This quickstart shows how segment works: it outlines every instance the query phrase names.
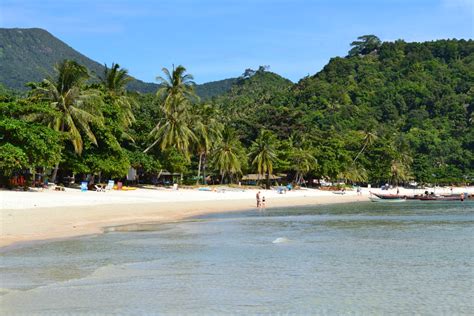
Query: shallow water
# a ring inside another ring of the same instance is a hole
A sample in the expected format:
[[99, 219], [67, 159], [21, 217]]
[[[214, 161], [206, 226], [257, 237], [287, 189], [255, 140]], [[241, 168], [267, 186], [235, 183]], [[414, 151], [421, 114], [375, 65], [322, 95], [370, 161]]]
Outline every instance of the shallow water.
[[263, 212], [248, 212], [213, 215], [175, 224], [160, 224], [132, 225], [107, 234], [18, 247], [0, 252], [0, 311], [5, 314], [61, 314], [65, 313], [100, 314], [225, 314], [229, 313], [250, 314], [274, 313], [309, 314], [474, 314], [474, 308], [474, 224], [474, 202], [448, 202], [436, 203], [407, 202], [403, 203], [366, 203], [298, 208], [268, 209]]

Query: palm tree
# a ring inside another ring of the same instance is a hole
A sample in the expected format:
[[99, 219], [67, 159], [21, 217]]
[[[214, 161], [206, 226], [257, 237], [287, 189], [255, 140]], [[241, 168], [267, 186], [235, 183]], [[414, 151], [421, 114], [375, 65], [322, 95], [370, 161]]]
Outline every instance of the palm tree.
[[303, 177], [310, 171], [314, 169], [317, 163], [316, 159], [308, 148], [303, 148], [295, 148], [292, 150], [291, 157], [292, 168], [296, 171], [296, 178], [295, 180], [297, 184], [303, 181]]
[[276, 146], [277, 142], [276, 136], [271, 132], [267, 130], [261, 130], [259, 135], [256, 140], [252, 143], [249, 154], [252, 159], [252, 164], [256, 165], [258, 173], [261, 175], [266, 174], [266, 184], [267, 190], [270, 186], [270, 176], [273, 172], [273, 165], [277, 160]]
[[181, 105], [187, 101], [181, 97], [177, 98], [173, 98], [173, 106], [174, 110], [170, 112], [163, 111], [164, 116], [150, 133], [151, 138], [152, 136], [155, 140], [144, 152], [148, 151], [159, 142], [161, 150], [166, 150], [167, 148], [174, 147], [188, 160], [191, 158], [189, 152], [192, 142], [197, 139], [194, 133], [189, 126], [190, 119], [186, 106]]
[[133, 79], [128, 74], [128, 70], [121, 68], [119, 64], [112, 63], [111, 69], [105, 66], [103, 77], [100, 78], [104, 89], [107, 94], [120, 110], [120, 118], [121, 124], [125, 127], [130, 126], [135, 120], [132, 109], [136, 104], [135, 100], [127, 94], [126, 88], [126, 84]]
[[[204, 173], [205, 173], [206, 160], [207, 156], [211, 149], [212, 145], [218, 141], [222, 136], [222, 128], [223, 126], [218, 119], [218, 113], [216, 108], [207, 104], [195, 106], [193, 116], [193, 130], [196, 137], [195, 147], [199, 156], [199, 160], [197, 178], [196, 184], [199, 183], [201, 172], [201, 166]], [[205, 174], [203, 175], [204, 183], [205, 181]]]
[[394, 157], [392, 160], [390, 165], [391, 183], [395, 183], [397, 185], [402, 181], [407, 181], [412, 179], [411, 166], [413, 162], [413, 159], [409, 153], [410, 149], [409, 145], [407, 141], [402, 134], [393, 134], [394, 138], [389, 140], [389, 147], [392, 152]]
[[168, 69], [162, 68], [166, 78], [160, 77], [156, 77], [161, 86], [156, 93], [161, 102], [160, 106], [163, 117], [149, 134], [156, 139], [144, 152], [148, 151], [154, 146], [159, 143], [162, 151], [170, 147], [174, 147], [178, 150], [189, 160], [190, 158], [189, 152], [191, 143], [196, 137], [190, 127], [191, 123], [190, 106], [195, 96], [191, 74], [185, 74], [186, 69], [180, 65], [170, 73]]
[[376, 133], [369, 132], [365, 132], [364, 139], [363, 138], [364, 144], [362, 148], [358, 153], [354, 159], [353, 158], [353, 162], [354, 164], [359, 157], [366, 149], [368, 147], [372, 145], [378, 137], [376, 134]]
[[157, 76], [156, 79], [161, 86], [156, 93], [157, 97], [163, 101], [164, 109], [169, 112], [173, 110], [172, 107], [176, 103], [171, 99], [176, 98], [184, 98], [192, 102], [198, 98], [195, 93], [194, 88], [193, 76], [190, 74], [186, 74], [186, 68], [180, 65], [175, 69], [173, 64], [173, 68], [171, 73], [167, 68], [161, 68], [166, 77]]
[[398, 185], [400, 181], [406, 181], [412, 179], [412, 174], [411, 174], [409, 165], [405, 162], [401, 160], [393, 160], [391, 163], [390, 169], [391, 177], [392, 182], [397, 184]]
[[[65, 60], [55, 66], [58, 76], [56, 80], [51, 78], [45, 79], [40, 83], [34, 83], [30, 85], [32, 89], [31, 93], [32, 97], [45, 101], [60, 114], [49, 121], [48, 125], [58, 131], [66, 133], [73, 146], [76, 153], [81, 155], [83, 148], [83, 141], [81, 132], [85, 134], [91, 142], [97, 145], [97, 141], [91, 129], [90, 123], [101, 123], [103, 119], [100, 108], [103, 102], [99, 91], [92, 89], [86, 90], [82, 87], [89, 77], [87, 68], [71, 60]], [[59, 165], [59, 162], [54, 170], [51, 181], [55, 182]]]
[[232, 177], [232, 175], [240, 174], [242, 166], [241, 158], [241, 149], [242, 147], [237, 135], [233, 129], [226, 127], [222, 132], [222, 138], [216, 145], [213, 152], [213, 160], [221, 175], [221, 182], [223, 182], [226, 176]]
[[338, 174], [338, 178], [350, 181], [351, 182], [363, 182], [367, 181], [368, 177], [367, 172], [363, 167], [353, 162], [349, 165], [341, 172]]

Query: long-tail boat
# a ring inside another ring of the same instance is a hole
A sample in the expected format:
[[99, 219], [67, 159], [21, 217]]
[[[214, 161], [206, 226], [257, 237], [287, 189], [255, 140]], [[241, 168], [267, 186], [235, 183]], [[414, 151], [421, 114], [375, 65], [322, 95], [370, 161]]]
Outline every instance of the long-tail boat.
[[375, 196], [375, 198], [373, 197], [368, 198], [373, 202], [400, 202], [405, 201], [405, 196], [398, 195], [392, 194], [379, 194], [371, 192], [370, 193]]

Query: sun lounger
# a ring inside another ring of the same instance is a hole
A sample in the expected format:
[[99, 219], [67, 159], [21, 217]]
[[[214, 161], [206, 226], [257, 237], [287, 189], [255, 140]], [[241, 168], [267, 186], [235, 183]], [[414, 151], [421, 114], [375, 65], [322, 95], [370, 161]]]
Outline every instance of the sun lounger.
[[105, 192], [105, 188], [101, 185], [94, 185], [94, 186], [96, 190], [96, 192]]
[[114, 184], [114, 180], [109, 180], [107, 186], [105, 187], [105, 191], [109, 191], [113, 189], [115, 182]]
[[88, 189], [88, 182], [84, 181], [85, 182], [81, 182], [81, 188], [80, 186], [81, 192], [86, 192]]

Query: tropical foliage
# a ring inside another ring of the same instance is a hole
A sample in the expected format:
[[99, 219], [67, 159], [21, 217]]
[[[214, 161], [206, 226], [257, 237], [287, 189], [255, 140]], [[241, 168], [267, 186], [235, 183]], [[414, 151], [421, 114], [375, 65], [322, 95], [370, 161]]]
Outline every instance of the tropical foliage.
[[319, 73], [304, 78], [294, 84], [262, 66], [258, 70], [247, 69], [242, 76], [234, 81], [229, 91], [202, 102], [196, 95], [192, 76], [181, 66], [163, 70], [163, 76], [158, 78], [159, 87], [155, 94], [134, 94], [126, 90], [129, 77], [126, 70], [115, 64], [105, 70], [100, 82], [88, 81], [90, 74], [86, 68], [73, 61], [64, 61], [57, 66], [57, 76], [32, 85], [29, 97], [21, 97], [6, 89], [0, 89], [0, 170], [4, 177], [23, 170], [58, 166], [63, 173], [92, 174], [101, 177], [124, 178], [130, 165], [145, 174], [157, 176], [164, 171], [181, 174], [184, 181], [189, 183], [236, 182], [246, 173], [259, 173], [269, 186], [273, 174], [302, 185], [316, 183], [321, 179], [354, 183], [406, 183], [412, 181], [427, 183], [459, 183], [472, 182], [474, 178], [474, 40], [442, 40], [424, 43], [382, 42], [374, 35], [365, 35], [354, 41], [347, 57], [332, 59]]

